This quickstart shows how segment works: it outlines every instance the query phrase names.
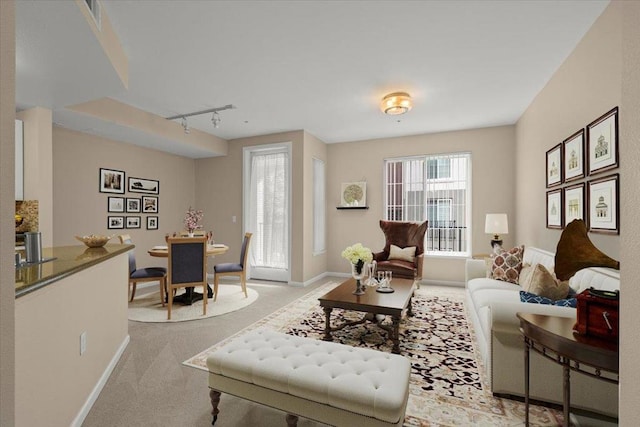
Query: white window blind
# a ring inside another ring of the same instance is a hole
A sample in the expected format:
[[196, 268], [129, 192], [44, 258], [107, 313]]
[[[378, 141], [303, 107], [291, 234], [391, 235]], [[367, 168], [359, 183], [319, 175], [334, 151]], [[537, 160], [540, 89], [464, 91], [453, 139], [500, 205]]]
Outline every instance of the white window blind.
[[313, 159], [313, 216], [313, 253], [318, 254], [324, 252], [326, 249], [326, 227], [325, 212], [326, 208], [325, 185], [325, 165], [324, 161], [317, 159]]
[[385, 160], [385, 216], [387, 220], [420, 222], [428, 220], [428, 229], [425, 239], [425, 249], [428, 254], [442, 254], [467, 255], [471, 252], [468, 244], [470, 240], [471, 166], [471, 153], [454, 153]]

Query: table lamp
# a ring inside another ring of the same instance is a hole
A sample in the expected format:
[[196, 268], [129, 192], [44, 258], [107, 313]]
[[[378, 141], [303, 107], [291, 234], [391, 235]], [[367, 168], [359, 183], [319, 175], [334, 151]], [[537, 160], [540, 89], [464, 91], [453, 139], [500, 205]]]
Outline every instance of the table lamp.
[[500, 234], [508, 234], [508, 223], [507, 214], [503, 213], [490, 213], [486, 214], [485, 227], [485, 234], [493, 234], [493, 238], [491, 241], [491, 246], [495, 249], [496, 245], [501, 246], [503, 242], [500, 238]]

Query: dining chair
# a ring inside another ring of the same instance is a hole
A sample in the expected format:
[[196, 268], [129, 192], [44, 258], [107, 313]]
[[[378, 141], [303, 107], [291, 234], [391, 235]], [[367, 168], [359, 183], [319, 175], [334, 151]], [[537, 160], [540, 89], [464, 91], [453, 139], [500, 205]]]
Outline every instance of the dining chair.
[[214, 270], [214, 302], [216, 301], [218, 292], [219, 278], [222, 276], [239, 276], [241, 284], [245, 297], [248, 297], [246, 286], [246, 271], [247, 257], [249, 245], [252, 235], [252, 233], [245, 233], [245, 234], [241, 249], [240, 263], [223, 263], [215, 265]]
[[[163, 307], [165, 306], [166, 285], [167, 273], [167, 269], [163, 267], [149, 267], [137, 269], [137, 266], [134, 252], [132, 249], [129, 253], [129, 291], [131, 295], [129, 301], [133, 301], [137, 287], [137, 283], [144, 282], [159, 281], [161, 302]], [[126, 234], [118, 236], [121, 244], [133, 244], [130, 235]]]
[[174, 296], [174, 291], [180, 288], [194, 288], [197, 286], [202, 286], [203, 294], [203, 315], [206, 315], [207, 305], [207, 277], [206, 273], [207, 265], [207, 237], [171, 237], [167, 239], [168, 247], [168, 270], [167, 279], [168, 307], [168, 320], [170, 320]]

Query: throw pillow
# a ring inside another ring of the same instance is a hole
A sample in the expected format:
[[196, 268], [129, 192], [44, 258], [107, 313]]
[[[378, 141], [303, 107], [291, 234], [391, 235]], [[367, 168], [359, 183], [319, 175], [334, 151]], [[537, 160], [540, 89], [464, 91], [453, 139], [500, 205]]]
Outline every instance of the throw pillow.
[[494, 279], [517, 284], [520, 272], [522, 268], [522, 264], [524, 249], [524, 245], [517, 247], [515, 247], [507, 251], [502, 250], [493, 257], [492, 276]]
[[576, 308], [577, 306], [577, 298], [569, 298], [557, 300], [556, 301], [534, 294], [523, 291], [520, 291], [520, 298], [521, 302], [527, 303], [531, 303], [546, 304], [560, 306]]
[[524, 291], [543, 297], [548, 298], [555, 301], [561, 299], [566, 298], [569, 291], [569, 286], [568, 281], [558, 281], [551, 272], [550, 272], [541, 264], [534, 264], [531, 268], [525, 275], [520, 277], [520, 284]]
[[390, 250], [389, 259], [396, 259], [410, 262], [414, 262], [415, 258], [416, 247], [414, 246], [403, 248], [393, 245], [390, 245]]
[[530, 277], [533, 272], [533, 267], [532, 265], [527, 263], [523, 263], [522, 268], [519, 275], [518, 282], [519, 285], [522, 286], [530, 280]]

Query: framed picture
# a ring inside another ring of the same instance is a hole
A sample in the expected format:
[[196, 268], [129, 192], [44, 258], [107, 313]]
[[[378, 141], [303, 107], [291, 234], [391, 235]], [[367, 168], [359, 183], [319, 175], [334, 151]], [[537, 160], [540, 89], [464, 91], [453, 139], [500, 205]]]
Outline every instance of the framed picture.
[[587, 126], [588, 156], [589, 175], [593, 175], [599, 173], [618, 167], [619, 156], [618, 151], [618, 107], [616, 107], [591, 123]]
[[560, 229], [563, 227], [562, 198], [562, 189], [558, 189], [547, 192], [546, 209], [546, 227], [552, 229]]
[[146, 226], [147, 230], [157, 230], [158, 228], [158, 217], [156, 216], [148, 216]]
[[141, 227], [141, 217], [139, 216], [128, 216], [130, 217], [126, 217], [126, 228], [129, 229], [136, 229]]
[[362, 207], [366, 206], [366, 182], [351, 182], [347, 183], [342, 183], [341, 190], [341, 206], [346, 207]]
[[582, 129], [569, 137], [563, 142], [564, 174], [564, 181], [567, 182], [579, 179], [585, 176], [584, 155], [584, 142], [584, 129]]
[[145, 197], [142, 197], [142, 212], [145, 213], [158, 213], [158, 197], [147, 196], [143, 196]]
[[124, 212], [125, 210], [125, 199], [122, 197], [108, 197], [108, 212]]
[[129, 177], [128, 182], [128, 191], [138, 193], [159, 194], [159, 181], [155, 180], [143, 179], [139, 178]]
[[125, 172], [117, 170], [103, 168], [99, 168], [99, 191], [103, 193], [116, 193], [123, 194], [125, 191]]
[[565, 226], [576, 219], [581, 219], [585, 220], [585, 183], [580, 183], [575, 185], [566, 187], [564, 189], [564, 211], [565, 217], [564, 222]]
[[615, 174], [599, 179], [588, 181], [589, 217], [589, 231], [596, 233], [619, 234], [619, 175]]
[[132, 213], [141, 212], [141, 199], [139, 198], [127, 198], [126, 201], [126, 212], [128, 213]]
[[124, 217], [122, 216], [108, 216], [108, 221], [107, 228], [110, 229], [123, 229], [124, 227]]
[[563, 182], [562, 167], [562, 142], [546, 152], [546, 188], [561, 184]]

